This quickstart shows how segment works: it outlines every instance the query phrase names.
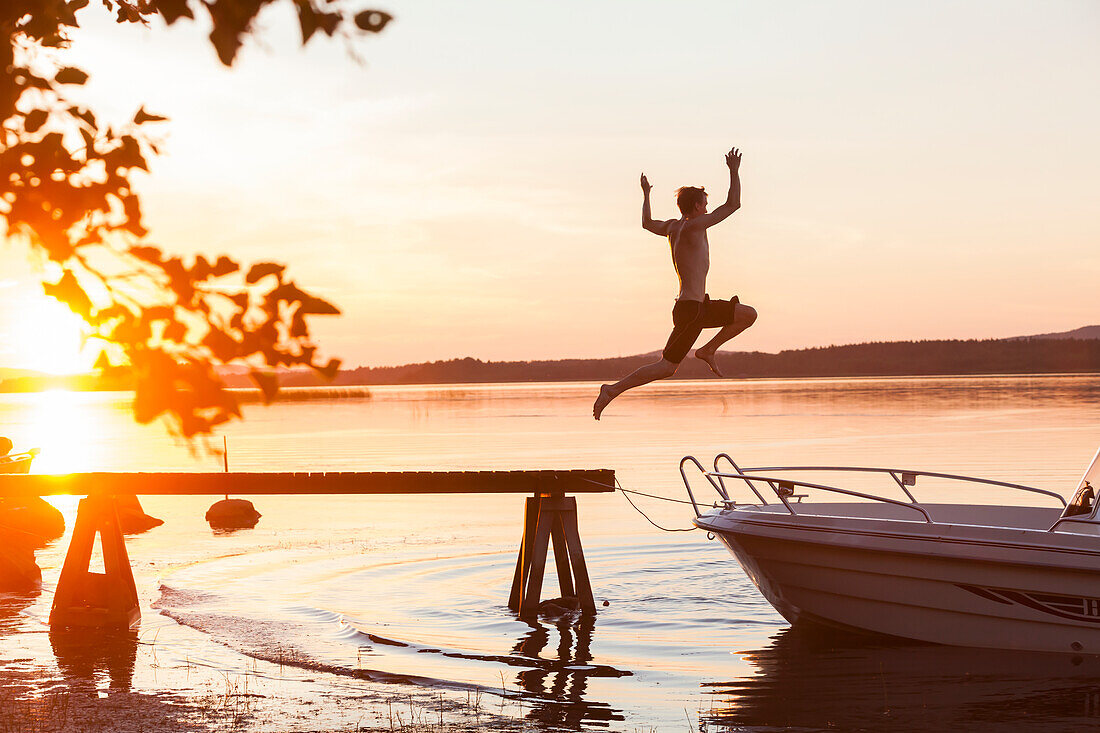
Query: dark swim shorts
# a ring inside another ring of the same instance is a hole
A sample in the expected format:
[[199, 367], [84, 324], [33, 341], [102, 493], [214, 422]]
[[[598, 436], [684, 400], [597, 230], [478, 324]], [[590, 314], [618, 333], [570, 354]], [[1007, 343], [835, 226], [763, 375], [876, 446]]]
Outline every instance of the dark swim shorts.
[[722, 327], [733, 323], [739, 298], [735, 295], [729, 300], [712, 300], [708, 295], [703, 302], [689, 300], [677, 301], [673, 309], [673, 330], [662, 353], [663, 358], [677, 364], [683, 360], [704, 328]]

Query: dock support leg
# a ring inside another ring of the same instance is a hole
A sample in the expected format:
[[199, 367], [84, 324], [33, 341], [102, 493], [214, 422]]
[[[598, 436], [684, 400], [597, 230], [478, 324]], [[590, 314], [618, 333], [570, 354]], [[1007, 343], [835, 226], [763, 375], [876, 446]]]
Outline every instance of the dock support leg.
[[524, 589], [526, 588], [531, 556], [539, 512], [541, 497], [537, 496], [526, 498], [525, 505], [524, 524], [513, 582], [508, 603], [509, 608], [518, 611], [520, 607]]
[[[51, 628], [76, 627], [132, 628], [140, 619], [136, 587], [119, 523], [113, 496], [91, 495], [80, 501], [73, 533], [58, 582], [50, 617]], [[89, 567], [97, 533], [100, 539], [105, 573], [90, 572]]]
[[557, 575], [562, 598], [576, 597], [576, 594], [570, 568], [570, 557], [564, 524], [560, 512], [553, 520], [550, 530]]
[[580, 541], [575, 497], [541, 495], [526, 499], [524, 530], [508, 605], [522, 617], [536, 617], [540, 601], [547, 554], [552, 539], [556, 570], [562, 597], [576, 600], [579, 607], [584, 613], [595, 613], [595, 603]]

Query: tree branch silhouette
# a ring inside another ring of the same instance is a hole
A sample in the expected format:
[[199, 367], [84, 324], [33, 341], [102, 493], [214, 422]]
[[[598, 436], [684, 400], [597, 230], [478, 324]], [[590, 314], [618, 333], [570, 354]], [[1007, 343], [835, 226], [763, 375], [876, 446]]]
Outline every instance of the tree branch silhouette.
[[[334, 305], [301, 289], [277, 262], [243, 263], [227, 255], [183, 257], [169, 254], [150, 240], [132, 177], [136, 171], [148, 172], [160, 148], [148, 130], [167, 119], [141, 108], [125, 123], [107, 124], [92, 110], [69, 100], [68, 91], [87, 83], [89, 73], [63, 62], [71, 31], [90, 0], [5, 0], [0, 6], [0, 29], [10, 42], [0, 45], [0, 66], [5, 70], [0, 92], [0, 211], [8, 238], [24, 240], [32, 252], [41, 254], [55, 272], [43, 285], [46, 294], [60, 300], [87, 323], [87, 335], [104, 346], [95, 366], [110, 376], [126, 370], [135, 385], [134, 418], [143, 423], [165, 417], [171, 430], [187, 438], [208, 434], [218, 425], [241, 415], [238, 403], [217, 373], [218, 365], [245, 364], [268, 402], [278, 390], [276, 368], [306, 365], [332, 379], [341, 364], [337, 359], [322, 360], [309, 331], [310, 317], [340, 314]], [[292, 5], [298, 17], [303, 45], [316, 35], [351, 37], [381, 32], [393, 17], [381, 10], [352, 11], [340, 0], [99, 0], [120, 24], [174, 23], [206, 13], [213, 27], [208, 38], [222, 64], [231, 67], [258, 14], [271, 4]]]

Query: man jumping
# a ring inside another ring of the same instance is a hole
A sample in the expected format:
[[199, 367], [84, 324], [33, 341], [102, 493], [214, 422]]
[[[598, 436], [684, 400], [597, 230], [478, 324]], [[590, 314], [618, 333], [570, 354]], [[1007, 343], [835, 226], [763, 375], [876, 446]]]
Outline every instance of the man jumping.
[[656, 380], [672, 377], [704, 328], [721, 328], [713, 338], [695, 351], [695, 356], [705, 362], [716, 375], [722, 376], [716, 361], [716, 349], [752, 325], [758, 316], [755, 309], [739, 302], [737, 295], [728, 300], [713, 300], [706, 294], [706, 280], [710, 263], [707, 229], [724, 220], [740, 207], [740, 187], [739, 172], [741, 153], [736, 147], [724, 157], [730, 173], [730, 185], [726, 201], [712, 212], [707, 213], [707, 194], [702, 187], [682, 187], [677, 192], [677, 205], [683, 217], [677, 220], [656, 221], [651, 218], [650, 199], [651, 186], [643, 172], [640, 181], [643, 193], [642, 228], [669, 239], [674, 267], [680, 282], [680, 290], [673, 309], [673, 329], [659, 361], [641, 367], [615, 384], [603, 384], [593, 407], [594, 418], [598, 420], [609, 403], [623, 392]]

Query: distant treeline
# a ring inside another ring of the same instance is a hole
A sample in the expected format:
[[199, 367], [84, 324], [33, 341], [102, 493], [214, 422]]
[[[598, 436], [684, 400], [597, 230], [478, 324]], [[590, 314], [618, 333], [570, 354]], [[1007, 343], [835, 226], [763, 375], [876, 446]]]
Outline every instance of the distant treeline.
[[[1100, 372], [1100, 339], [1018, 339], [1014, 340], [948, 340], [868, 343], [784, 351], [778, 353], [750, 352], [719, 352], [720, 367], [729, 376], [786, 378], [797, 377], [888, 376], [1017, 373]], [[657, 352], [632, 356], [603, 359], [575, 359], [546, 361], [488, 362], [470, 358], [430, 362], [391, 367], [363, 367], [339, 373], [335, 384], [402, 384], [541, 381], [604, 381], [618, 379], [637, 367], [659, 358]], [[677, 378], [706, 378], [712, 375], [700, 361], [689, 356], [676, 374]], [[289, 374], [282, 382], [290, 387], [321, 383], [312, 374]]]
[[[368, 400], [372, 398], [371, 390], [364, 386], [344, 386], [334, 387], [328, 384], [326, 386], [306, 389], [293, 387], [280, 389], [273, 401], [278, 402], [302, 402], [325, 401], [338, 399], [345, 400]], [[264, 394], [258, 389], [246, 388], [233, 388], [234, 393], [241, 404], [252, 404], [265, 402]]]
[[[1050, 373], [1100, 373], [1100, 339], [1020, 338], [992, 340], [940, 340], [868, 343], [782, 351], [778, 353], [750, 352], [718, 352], [720, 366], [726, 374], [736, 377], [772, 378]], [[311, 372], [298, 371], [281, 374], [280, 382], [284, 387], [547, 381], [612, 381], [657, 358], [658, 352], [617, 358], [497, 362], [466, 358], [389, 367], [362, 367], [340, 372], [334, 382], [327, 382]], [[93, 376], [58, 377], [41, 376], [9, 378], [0, 383], [0, 391], [31, 391], [59, 387], [71, 389], [128, 389], [126, 382], [115, 379], [107, 383]], [[703, 364], [690, 356], [677, 373], [677, 378], [705, 378], [711, 375]], [[223, 375], [230, 387], [254, 387], [247, 374], [236, 373]]]

